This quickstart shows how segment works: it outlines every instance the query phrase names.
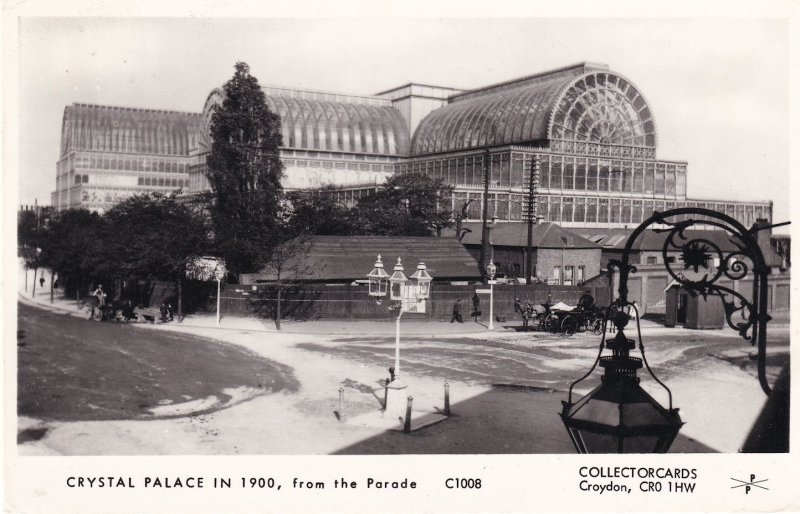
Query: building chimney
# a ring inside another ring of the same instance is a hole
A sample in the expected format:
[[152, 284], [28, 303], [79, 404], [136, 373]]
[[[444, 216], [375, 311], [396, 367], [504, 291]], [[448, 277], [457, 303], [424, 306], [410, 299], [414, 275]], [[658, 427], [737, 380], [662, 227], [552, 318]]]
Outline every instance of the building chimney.
[[769, 220], [762, 218], [757, 218], [753, 226], [754, 229], [760, 229], [755, 233], [758, 244], [762, 252], [767, 252], [771, 245], [770, 241], [772, 232], [772, 228], [765, 228], [761, 229], [761, 227], [769, 227], [770, 225]]

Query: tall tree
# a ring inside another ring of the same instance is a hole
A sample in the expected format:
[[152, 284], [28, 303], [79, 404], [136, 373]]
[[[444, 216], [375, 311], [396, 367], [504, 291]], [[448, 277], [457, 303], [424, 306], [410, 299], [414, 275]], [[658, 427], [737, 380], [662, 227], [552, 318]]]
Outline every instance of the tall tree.
[[443, 180], [416, 173], [392, 176], [381, 189], [361, 199], [351, 213], [351, 223], [354, 229], [365, 235], [422, 236], [438, 235], [441, 229], [449, 225], [452, 213], [449, 207], [449, 200], [452, 193], [452, 187], [445, 184]]
[[286, 194], [287, 201], [286, 217], [286, 231], [289, 236], [308, 235], [349, 235], [353, 230], [348, 208], [336, 200], [336, 187], [324, 187], [319, 189], [293, 191]]
[[78, 294], [87, 280], [100, 280], [111, 278], [116, 266], [107, 261], [103, 254], [104, 224], [103, 219], [97, 214], [84, 209], [68, 209], [54, 214], [48, 221], [42, 232], [40, 243], [42, 250], [40, 256], [43, 265], [50, 267], [64, 285], [67, 291]]
[[249, 65], [237, 61], [234, 77], [224, 85], [224, 101], [213, 113], [211, 123], [212, 148], [207, 160], [209, 181], [214, 197], [211, 212], [217, 246], [232, 273], [255, 271], [262, 265], [270, 248], [276, 243], [279, 221], [278, 217], [283, 167], [279, 153], [282, 143], [280, 118], [267, 107], [265, 95], [256, 78], [250, 74]]
[[106, 274], [115, 273], [113, 278], [124, 279], [164, 280], [173, 282], [177, 285], [178, 316], [182, 318], [182, 290], [188, 268], [196, 258], [208, 252], [210, 244], [208, 240], [209, 229], [203, 217], [185, 205], [179, 203], [174, 195], [166, 196], [154, 193], [149, 195], [137, 195], [124, 200], [112, 207], [105, 215], [104, 258], [104, 262], [112, 265], [114, 270], [108, 270]]

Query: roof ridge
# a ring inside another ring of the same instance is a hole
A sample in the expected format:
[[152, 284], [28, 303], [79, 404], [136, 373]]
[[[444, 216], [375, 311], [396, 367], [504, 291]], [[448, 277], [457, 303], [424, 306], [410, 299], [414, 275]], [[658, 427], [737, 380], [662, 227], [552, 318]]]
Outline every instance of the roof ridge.
[[198, 113], [187, 111], [143, 108], [111, 105], [106, 105], [89, 103], [73, 102], [72, 107], [81, 107], [111, 111], [122, 111], [148, 113], [174, 114], [190, 116], [199, 118], [202, 117], [202, 113]]

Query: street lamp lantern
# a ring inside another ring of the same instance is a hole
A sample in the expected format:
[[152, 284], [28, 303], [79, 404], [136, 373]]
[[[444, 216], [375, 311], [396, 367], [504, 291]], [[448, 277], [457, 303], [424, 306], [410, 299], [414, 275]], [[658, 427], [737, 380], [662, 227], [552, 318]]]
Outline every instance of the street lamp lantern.
[[430, 295], [430, 285], [432, 278], [427, 271], [427, 268], [424, 262], [420, 262], [415, 272], [410, 278], [414, 281], [414, 285], [417, 293], [416, 296], [418, 301], [422, 301], [428, 299]]
[[683, 423], [677, 409], [672, 408], [670, 395], [670, 408], [664, 408], [640, 386], [636, 371], [643, 366], [642, 359], [630, 356], [628, 352], [636, 346], [634, 340], [626, 337], [622, 329], [628, 322], [627, 314], [617, 310], [614, 321], [618, 329], [616, 336], [605, 345], [612, 350], [612, 355], [599, 357], [599, 365], [604, 368], [601, 384], [575, 403], [571, 401], [571, 387], [569, 401], [562, 401], [563, 408], [561, 416], [576, 450], [580, 453], [666, 453], [669, 449]]
[[379, 302], [382, 297], [386, 296], [389, 276], [384, 269], [384, 266], [381, 260], [381, 256], [379, 255], [372, 271], [367, 275], [369, 282], [369, 295], [377, 298]]
[[390, 299], [394, 301], [401, 301], [404, 299], [403, 294], [405, 290], [405, 286], [408, 280], [407, 276], [405, 275], [403, 266], [400, 259], [399, 256], [393, 273], [389, 279], [390, 289]]
[[494, 280], [496, 274], [497, 268], [495, 264], [494, 265], [493, 260], [492, 259], [486, 267], [487, 274], [490, 280]]

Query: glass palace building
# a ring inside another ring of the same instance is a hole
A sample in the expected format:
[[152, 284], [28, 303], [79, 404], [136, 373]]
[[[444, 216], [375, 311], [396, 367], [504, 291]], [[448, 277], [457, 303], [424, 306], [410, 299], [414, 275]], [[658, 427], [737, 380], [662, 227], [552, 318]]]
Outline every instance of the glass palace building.
[[[269, 108], [281, 116], [283, 139], [284, 187], [290, 190], [335, 185], [342, 201], [351, 205], [394, 173], [422, 173], [441, 178], [454, 187], [452, 198], [442, 198], [454, 212], [461, 213], [463, 205], [469, 219], [481, 219], [484, 184], [488, 170], [488, 216], [510, 221], [523, 221], [528, 192], [528, 177], [535, 159], [539, 163], [540, 180], [537, 192], [537, 215], [566, 227], [634, 227], [655, 211], [684, 206], [702, 207], [724, 212], [749, 226], [758, 218], [772, 220], [772, 203], [687, 199], [687, 162], [657, 159], [657, 132], [652, 110], [641, 91], [628, 79], [603, 64], [582, 63], [468, 91], [412, 83], [368, 97], [270, 87], [264, 88]], [[209, 125], [214, 110], [224, 100], [221, 88], [209, 94], [201, 114], [77, 105], [65, 109], [57, 187], [52, 204], [59, 209], [81, 205], [101, 211], [123, 196], [138, 192], [182, 188], [190, 193], [206, 190], [205, 155], [209, 149]]]

